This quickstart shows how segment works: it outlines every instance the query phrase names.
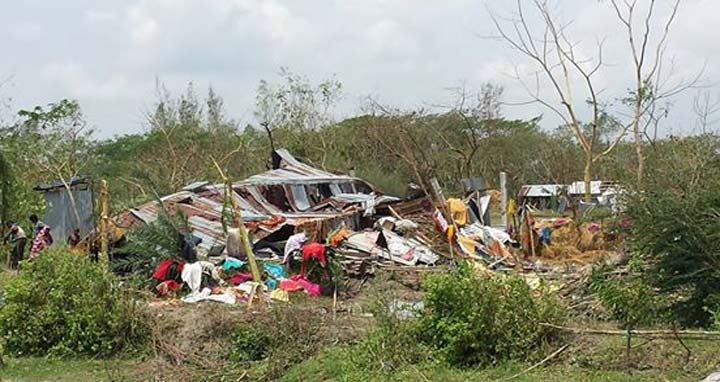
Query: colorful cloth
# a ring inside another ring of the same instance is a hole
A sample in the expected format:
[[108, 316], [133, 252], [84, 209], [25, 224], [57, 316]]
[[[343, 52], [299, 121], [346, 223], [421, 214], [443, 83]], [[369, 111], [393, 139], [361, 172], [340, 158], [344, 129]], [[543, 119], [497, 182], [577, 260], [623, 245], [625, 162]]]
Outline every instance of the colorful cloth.
[[249, 281], [253, 280], [253, 278], [251, 274], [245, 273], [239, 273], [234, 275], [227, 281], [231, 284], [235, 286], [239, 285], [247, 281]]
[[30, 259], [38, 258], [37, 257], [41, 251], [42, 251], [52, 244], [53, 241], [50, 232], [50, 227], [46, 225], [43, 225], [38, 233], [33, 240], [31, 248]]
[[436, 210], [433, 215], [433, 219], [436, 225], [436, 227], [440, 233], [445, 233], [447, 230], [449, 225], [447, 221], [439, 210]]
[[322, 265], [320, 266], [325, 266], [326, 262], [326, 257], [325, 255], [326, 249], [325, 245], [318, 243], [312, 243], [305, 245], [302, 249], [302, 258], [303, 264], [311, 259], [315, 259]]
[[299, 284], [305, 291], [308, 295], [313, 296], [319, 296], [321, 290], [320, 285], [310, 282], [305, 276], [301, 275], [295, 275], [290, 278]]
[[292, 292], [297, 291], [302, 289], [302, 286], [297, 282], [291, 279], [281, 279], [280, 282], [279, 289], [289, 292]]
[[468, 219], [467, 208], [466, 204], [462, 200], [455, 198], [449, 198], [447, 202], [452, 218], [458, 226], [462, 226], [466, 224]]
[[[169, 279], [175, 279], [174, 274], [181, 274], [183, 270], [184, 263], [176, 261], [172, 259], [167, 259], [160, 262], [156, 268], [153, 274], [153, 278], [159, 281], [165, 281]], [[172, 265], [175, 264], [173, 269], [171, 270]], [[167, 274], [171, 272], [171, 275]]]
[[265, 262], [263, 265], [264, 270], [271, 276], [276, 279], [280, 279], [285, 278], [285, 271], [283, 267], [279, 264]]
[[244, 267], [247, 263], [244, 261], [242, 261], [232, 257], [227, 257], [224, 262], [223, 265], [223, 270], [225, 271], [229, 271], [233, 269], [240, 269]]
[[333, 247], [339, 247], [342, 242], [348, 239], [349, 235], [349, 231], [343, 227], [342, 227], [330, 237], [329, 244]]
[[308, 240], [306, 234], [303, 232], [290, 236], [287, 241], [285, 246], [284, 253], [283, 264], [285, 264], [289, 261], [290, 257], [294, 251], [301, 249], [303, 244]]
[[326, 263], [326, 257], [325, 255], [326, 249], [325, 245], [318, 243], [311, 243], [306, 245], [302, 249], [302, 262], [301, 267], [300, 274], [304, 275], [306, 270], [307, 262], [313, 259], [317, 260], [320, 263], [321, 267], [325, 267]]
[[167, 280], [157, 285], [156, 288], [157, 294], [160, 296], [165, 296], [170, 295], [177, 291], [181, 286], [177, 281], [173, 280]]
[[269, 294], [269, 297], [274, 300], [286, 302], [289, 302], [289, 296], [288, 292], [281, 289], [274, 289], [276, 290], [272, 290]]

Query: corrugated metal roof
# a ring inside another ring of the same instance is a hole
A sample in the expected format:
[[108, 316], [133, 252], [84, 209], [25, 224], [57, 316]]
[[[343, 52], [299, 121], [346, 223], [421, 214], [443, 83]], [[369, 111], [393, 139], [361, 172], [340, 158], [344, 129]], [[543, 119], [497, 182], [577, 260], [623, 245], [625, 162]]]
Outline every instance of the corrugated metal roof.
[[557, 196], [564, 185], [556, 184], [547, 184], [543, 185], [526, 185], [522, 186], [521, 191], [521, 196], [526, 197], [548, 197]]
[[[263, 193], [276, 186], [293, 184], [307, 186], [322, 184], [360, 182], [373, 189], [371, 185], [355, 177], [336, 175], [311, 167], [296, 160], [287, 150], [281, 149], [276, 152], [282, 159], [281, 168], [251, 177], [234, 185], [234, 196], [242, 211], [243, 218], [248, 226], [254, 227], [255, 239], [259, 240], [287, 225], [296, 226], [310, 222], [334, 219], [352, 214], [355, 210], [346, 208], [350, 206], [358, 210], [362, 210], [362, 204], [374, 200], [374, 205], [398, 200], [389, 196], [370, 194], [338, 194], [312, 206], [310, 210], [300, 212], [292, 199], [292, 192], [287, 192], [288, 187], [283, 187], [284, 196], [288, 198], [289, 210], [282, 210], [267, 200]], [[202, 239], [200, 246], [208, 250], [214, 245], [224, 243], [225, 235], [222, 225], [222, 213], [225, 196], [225, 187], [221, 184], [210, 184], [206, 182], [194, 182], [176, 193], [161, 198], [162, 203], [171, 214], [181, 210], [186, 216], [194, 235]], [[121, 227], [128, 227], [139, 222], [150, 223], [156, 220], [161, 206], [156, 202], [149, 202], [118, 216], [116, 220]], [[282, 217], [281, 221], [273, 220], [272, 217]], [[260, 223], [273, 221], [270, 225]]]
[[276, 153], [282, 160], [279, 168], [268, 171], [260, 174], [254, 175], [235, 184], [240, 186], [257, 185], [303, 184], [336, 183], [344, 183], [358, 181], [363, 181], [358, 178], [344, 175], [337, 175], [312, 167], [297, 160], [285, 149], [277, 149]]

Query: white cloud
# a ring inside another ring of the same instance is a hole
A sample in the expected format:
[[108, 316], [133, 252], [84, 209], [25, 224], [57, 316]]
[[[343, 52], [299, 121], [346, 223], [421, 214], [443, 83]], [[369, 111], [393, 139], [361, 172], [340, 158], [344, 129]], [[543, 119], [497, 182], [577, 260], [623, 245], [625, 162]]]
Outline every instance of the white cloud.
[[[94, 124], [101, 126], [101, 137], [139, 130], [139, 113], [153, 102], [155, 77], [162, 79], [172, 91], [180, 91], [192, 80], [200, 92], [211, 83], [225, 99], [229, 115], [252, 122], [253, 94], [260, 79], [273, 79], [281, 65], [317, 81], [336, 74], [347, 92], [341, 109], [347, 114], [358, 111], [362, 97], [371, 94], [393, 105], [411, 107], [448, 103], [448, 88], [464, 83], [471, 87], [487, 81], [503, 84], [507, 102], [524, 101], [526, 93], [509, 75], [517, 65], [525, 74], [533, 71], [531, 63], [497, 42], [480, 38], [494, 32], [484, 4], [475, 0], [205, 0], [68, 0], [60, 2], [8, 2], [0, 14], [0, 29], [6, 54], [0, 62], [0, 78], [13, 75], [13, 95], [19, 107], [50, 102], [63, 97], [77, 97]], [[625, 92], [629, 65], [625, 39], [606, 2], [557, 0], [565, 17], [576, 19], [571, 28], [585, 56], [592, 56], [595, 37], [607, 37], [607, 63], [600, 81], [609, 99]], [[715, 48], [720, 31], [709, 27], [720, 22], [720, 2], [713, 0], [684, 0], [671, 36], [669, 52], [676, 56], [679, 74], [693, 73], [707, 59], [709, 77], [720, 77], [720, 50]], [[538, 114], [537, 108], [517, 107], [505, 110], [509, 118]], [[673, 113], [680, 120], [693, 118], [682, 97]], [[514, 2], [486, 0], [487, 6], [507, 14]], [[544, 126], [553, 127], [548, 118]]]
[[129, 8], [127, 12], [127, 20], [131, 35], [134, 42], [142, 46], [149, 46], [153, 44], [158, 34], [158, 23], [149, 13], [147, 9], [142, 5], [147, 3], [143, 2]]
[[114, 13], [102, 10], [96, 9], [88, 9], [84, 11], [85, 18], [89, 21], [93, 23], [100, 23], [112, 21], [116, 19], [116, 17]]
[[119, 75], [113, 75], [107, 78], [101, 79], [95, 77], [81, 65], [73, 62], [51, 62], [44, 67], [43, 75], [48, 84], [58, 86], [67, 89], [68, 97], [82, 99], [95, 99], [112, 100], [121, 97], [130, 95], [128, 80]]

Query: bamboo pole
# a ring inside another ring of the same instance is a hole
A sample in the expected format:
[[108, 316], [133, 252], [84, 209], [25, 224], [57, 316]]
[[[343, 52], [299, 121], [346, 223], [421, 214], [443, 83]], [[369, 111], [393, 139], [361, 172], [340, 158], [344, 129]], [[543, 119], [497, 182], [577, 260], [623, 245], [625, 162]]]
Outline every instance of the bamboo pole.
[[100, 258], [109, 262], [108, 239], [108, 232], [107, 234], [108, 226], [108, 185], [106, 180], [101, 180], [100, 201], [100, 220], [99, 224], [100, 254]]
[[232, 182], [226, 175], [214, 158], [211, 158], [224, 181], [226, 190], [226, 196], [229, 197], [233, 212], [233, 223], [239, 230], [241, 236], [241, 240], [249, 263], [253, 280], [258, 283], [261, 283], [261, 275], [249, 239], [248, 235], [242, 216], [242, 211], [236, 200], [232, 186]]

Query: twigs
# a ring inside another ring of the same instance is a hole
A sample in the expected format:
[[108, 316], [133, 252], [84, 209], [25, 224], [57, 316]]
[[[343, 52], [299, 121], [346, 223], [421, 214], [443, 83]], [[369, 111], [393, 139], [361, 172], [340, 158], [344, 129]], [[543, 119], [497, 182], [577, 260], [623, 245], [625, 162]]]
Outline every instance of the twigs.
[[539, 325], [567, 332], [578, 334], [601, 335], [608, 335], [627, 336], [629, 332], [633, 336], [651, 338], [673, 338], [675, 339], [683, 337], [688, 339], [701, 340], [720, 340], [720, 332], [716, 331], [671, 330], [610, 330], [586, 328], [567, 327], [548, 323], [541, 323]]

